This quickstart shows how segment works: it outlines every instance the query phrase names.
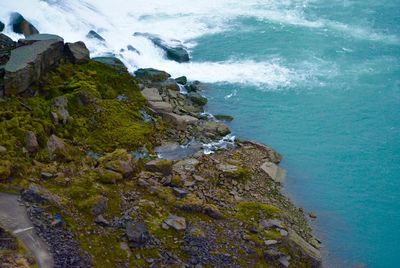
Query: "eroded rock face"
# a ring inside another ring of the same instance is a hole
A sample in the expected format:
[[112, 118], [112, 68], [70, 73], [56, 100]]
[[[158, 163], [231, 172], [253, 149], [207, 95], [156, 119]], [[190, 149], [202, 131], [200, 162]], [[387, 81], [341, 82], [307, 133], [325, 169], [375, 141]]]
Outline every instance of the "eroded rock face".
[[38, 34], [39, 32], [35, 27], [20, 14], [16, 12], [11, 15], [11, 24], [14, 32], [17, 33], [22, 34], [26, 36], [32, 35], [34, 34]]
[[29, 87], [36, 83], [45, 72], [55, 67], [64, 57], [63, 51], [64, 47], [63, 41], [59, 40], [46, 40], [44, 41], [38, 41], [26, 46], [22, 46], [12, 50], [10, 58], [5, 67], [4, 83], [5, 95], [10, 96], [20, 94], [28, 90]]
[[88, 50], [86, 46], [83, 42], [79, 41], [80, 42], [70, 43], [66, 43], [65, 46], [65, 52], [68, 60], [75, 64], [84, 64], [89, 62], [90, 56], [89, 50]]

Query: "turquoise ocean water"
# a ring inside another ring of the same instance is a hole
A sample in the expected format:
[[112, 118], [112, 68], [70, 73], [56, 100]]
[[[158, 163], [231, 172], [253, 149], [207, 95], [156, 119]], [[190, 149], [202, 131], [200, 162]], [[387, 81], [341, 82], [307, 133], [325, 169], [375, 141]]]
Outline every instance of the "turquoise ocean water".
[[[0, 20], [6, 21], [12, 11], [20, 12], [42, 32], [57, 33], [69, 41], [85, 40], [93, 56], [113, 53], [124, 61], [132, 71], [139, 67], [152, 67], [165, 70], [174, 76], [187, 75], [189, 79], [200, 80], [209, 84], [205, 94], [209, 99], [208, 112], [233, 115], [235, 119], [230, 125], [236, 136], [266, 142], [285, 156], [282, 165], [289, 172], [283, 190], [304, 210], [316, 212], [318, 218], [313, 224], [316, 234], [323, 242], [325, 267], [399, 267], [400, 241], [400, 0], [363, 1], [345, 0], [217, 0], [210, 1], [160, 0], [145, 1], [106, 0], [0, 0]], [[134, 37], [133, 32], [147, 32], [160, 35], [164, 40], [180, 39], [191, 51], [192, 63], [180, 64], [167, 60], [162, 52], [143, 37]], [[89, 30], [96, 30], [107, 40], [104, 44], [85, 38]], [[126, 50], [126, 45], [132, 45], [140, 51], [140, 55]], [[8, 27], [5, 32], [15, 39], [22, 37], [11, 33]]]

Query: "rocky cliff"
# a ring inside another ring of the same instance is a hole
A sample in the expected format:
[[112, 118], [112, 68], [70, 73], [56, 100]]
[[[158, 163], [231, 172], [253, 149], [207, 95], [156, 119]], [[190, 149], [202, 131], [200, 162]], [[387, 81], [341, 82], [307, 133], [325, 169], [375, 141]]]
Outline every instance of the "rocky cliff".
[[89, 52], [82, 42], [67, 45], [59, 36], [35, 34], [14, 43], [1, 34], [0, 45], [2, 55], [0, 113], [0, 190], [20, 194], [36, 232], [49, 246], [56, 267], [311, 267], [320, 267], [319, 242], [315, 239], [302, 210], [295, 207], [279, 190], [283, 172], [279, 167], [281, 155], [265, 145], [249, 141], [234, 141], [227, 136], [231, 132], [223, 122], [202, 112], [207, 101], [201, 94], [202, 83], [189, 81], [183, 77], [174, 80], [167, 72], [151, 69], [138, 69], [133, 77], [118, 59], [112, 58], [89, 59]]

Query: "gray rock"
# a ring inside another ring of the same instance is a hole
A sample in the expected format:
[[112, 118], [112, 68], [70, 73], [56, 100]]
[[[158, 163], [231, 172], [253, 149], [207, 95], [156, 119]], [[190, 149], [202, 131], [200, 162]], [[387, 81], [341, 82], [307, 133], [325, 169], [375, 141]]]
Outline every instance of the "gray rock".
[[57, 35], [51, 34], [34, 34], [29, 36], [28, 36], [23, 39], [18, 40], [18, 46], [21, 46], [30, 45], [36, 42], [41, 41], [55, 40], [64, 42], [64, 39], [61, 37]]
[[145, 165], [145, 169], [150, 172], [157, 172], [162, 174], [165, 176], [171, 175], [172, 173], [172, 161], [163, 159], [156, 159], [158, 160], [153, 160], [146, 163]]
[[41, 178], [44, 180], [49, 180], [55, 177], [55, 175], [51, 173], [47, 172], [41, 172]]
[[174, 195], [179, 198], [183, 198], [187, 196], [190, 193], [187, 190], [175, 187], [174, 186], [173, 191]]
[[291, 258], [289, 258], [291, 257], [286, 255], [281, 257], [278, 260], [283, 266], [287, 268], [288, 266], [289, 268], [290, 263], [291, 262], [289, 262]]
[[68, 120], [70, 116], [68, 110], [67, 111], [68, 105], [68, 101], [67, 97], [63, 96], [59, 96], [59, 97], [54, 98], [52, 107], [53, 111], [51, 114], [52, 119], [53, 123], [57, 125], [57, 124], [66, 125]]
[[124, 64], [121, 60], [115, 57], [111, 56], [107, 57], [95, 57], [91, 59], [93, 60], [102, 63], [117, 71], [121, 73], [128, 73], [127, 67]]
[[169, 113], [173, 111], [173, 107], [170, 103], [166, 102], [157, 102], [149, 101], [148, 104], [149, 107], [154, 111], [158, 113], [166, 112]]
[[64, 150], [66, 146], [65, 142], [61, 139], [55, 135], [54, 134], [49, 137], [47, 144], [47, 150], [50, 158], [52, 159], [57, 150]]
[[138, 79], [147, 80], [154, 82], [159, 82], [167, 80], [171, 75], [163, 71], [158, 70], [151, 68], [148, 68], [144, 69], [139, 69], [133, 73], [135, 74], [135, 75]]
[[96, 203], [92, 208], [91, 211], [93, 214], [94, 215], [100, 215], [106, 213], [108, 206], [108, 198], [101, 196], [99, 199]]
[[32, 131], [28, 131], [25, 141], [26, 145], [26, 149], [31, 153], [35, 153], [39, 148], [39, 145], [36, 136]]
[[194, 117], [187, 115], [179, 115], [172, 113], [163, 113], [162, 116], [164, 120], [168, 123], [172, 124], [174, 126], [179, 130], [184, 130], [186, 129], [188, 125], [192, 125], [197, 123], [198, 121], [198, 119]]
[[96, 39], [100, 41], [105, 42], [106, 40], [99, 34], [95, 31], [94, 30], [90, 30], [86, 36], [88, 38], [92, 39]]
[[166, 224], [170, 227], [171, 227], [178, 231], [185, 230], [186, 228], [186, 222], [185, 218], [174, 215], [170, 215], [164, 222]]
[[198, 106], [204, 106], [206, 105], [208, 101], [207, 98], [203, 97], [203, 96], [196, 92], [190, 92], [188, 95], [189, 98], [193, 103], [194, 104]]
[[297, 234], [294, 230], [289, 230], [289, 242], [292, 247], [296, 248], [310, 261], [311, 265], [311, 267], [320, 267], [322, 258], [321, 257], [320, 251], [314, 247]]
[[285, 176], [285, 170], [281, 168], [276, 164], [272, 162], [266, 161], [260, 167], [261, 170], [270, 178], [274, 181], [279, 183], [283, 183]]
[[205, 132], [209, 132], [219, 136], [225, 136], [231, 133], [230, 129], [223, 123], [222, 122], [210, 121], [206, 121], [199, 127], [202, 127]]
[[110, 223], [105, 219], [103, 215], [98, 215], [95, 220], [95, 223], [101, 226], [105, 227], [109, 226]]
[[163, 100], [157, 88], [144, 88], [141, 92], [144, 97], [145, 97], [147, 101], [158, 102], [162, 102]]
[[28, 189], [23, 190], [21, 194], [21, 199], [27, 202], [34, 203], [43, 203], [48, 201], [47, 198], [45, 198], [41, 192], [40, 188], [38, 186], [31, 184]]
[[265, 245], [268, 246], [274, 245], [278, 243], [278, 241], [274, 240], [268, 240], [264, 241]]
[[198, 164], [200, 163], [199, 160], [198, 160], [194, 158], [189, 158], [180, 161], [173, 165], [173, 170], [178, 173], [194, 172], [195, 171]]
[[146, 244], [150, 239], [151, 238], [149, 233], [146, 227], [143, 223], [134, 223], [128, 222], [126, 225], [126, 235], [128, 239], [128, 241], [134, 245], [135, 246], [142, 246]]
[[38, 34], [39, 32], [35, 27], [20, 14], [16, 12], [11, 14], [11, 22], [12, 28], [15, 33], [23, 34], [23, 35], [27, 36], [35, 34]]
[[42, 75], [56, 66], [64, 57], [63, 50], [63, 42], [58, 40], [48, 40], [46, 41], [40, 41], [36, 42], [31, 45], [19, 47], [13, 50], [12, 50], [10, 58], [5, 67], [4, 83], [5, 95], [9, 96], [13, 95], [17, 95], [26, 91], [30, 86], [39, 81]]
[[90, 58], [90, 53], [86, 46], [84, 42], [78, 41], [80, 42], [70, 43], [66, 43], [65, 46], [65, 52], [67, 57], [72, 63], [77, 64], [84, 64], [89, 62]]
[[234, 165], [228, 164], [218, 164], [217, 167], [217, 169], [224, 173], [233, 173], [238, 171], [238, 167]]
[[264, 254], [265, 261], [266, 260], [271, 262], [276, 261], [283, 255], [283, 254], [277, 250], [275, 249], [268, 249]]
[[276, 228], [284, 229], [284, 226], [281, 220], [275, 219], [271, 219], [267, 220], [261, 220], [259, 224], [260, 227], [265, 229]]

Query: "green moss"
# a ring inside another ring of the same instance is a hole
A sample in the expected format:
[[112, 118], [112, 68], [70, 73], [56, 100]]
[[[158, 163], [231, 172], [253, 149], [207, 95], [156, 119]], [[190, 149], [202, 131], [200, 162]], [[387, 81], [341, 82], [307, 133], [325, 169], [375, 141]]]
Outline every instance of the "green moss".
[[257, 222], [262, 219], [266, 219], [277, 216], [279, 214], [280, 210], [276, 207], [272, 205], [263, 203], [253, 202], [241, 202], [236, 206], [237, 212], [235, 215], [236, 218], [244, 222], [245, 223], [250, 224], [256, 222]]
[[99, 180], [101, 183], [108, 184], [114, 184], [120, 181], [122, 181], [123, 177], [122, 174], [109, 170], [103, 170], [99, 175]]

